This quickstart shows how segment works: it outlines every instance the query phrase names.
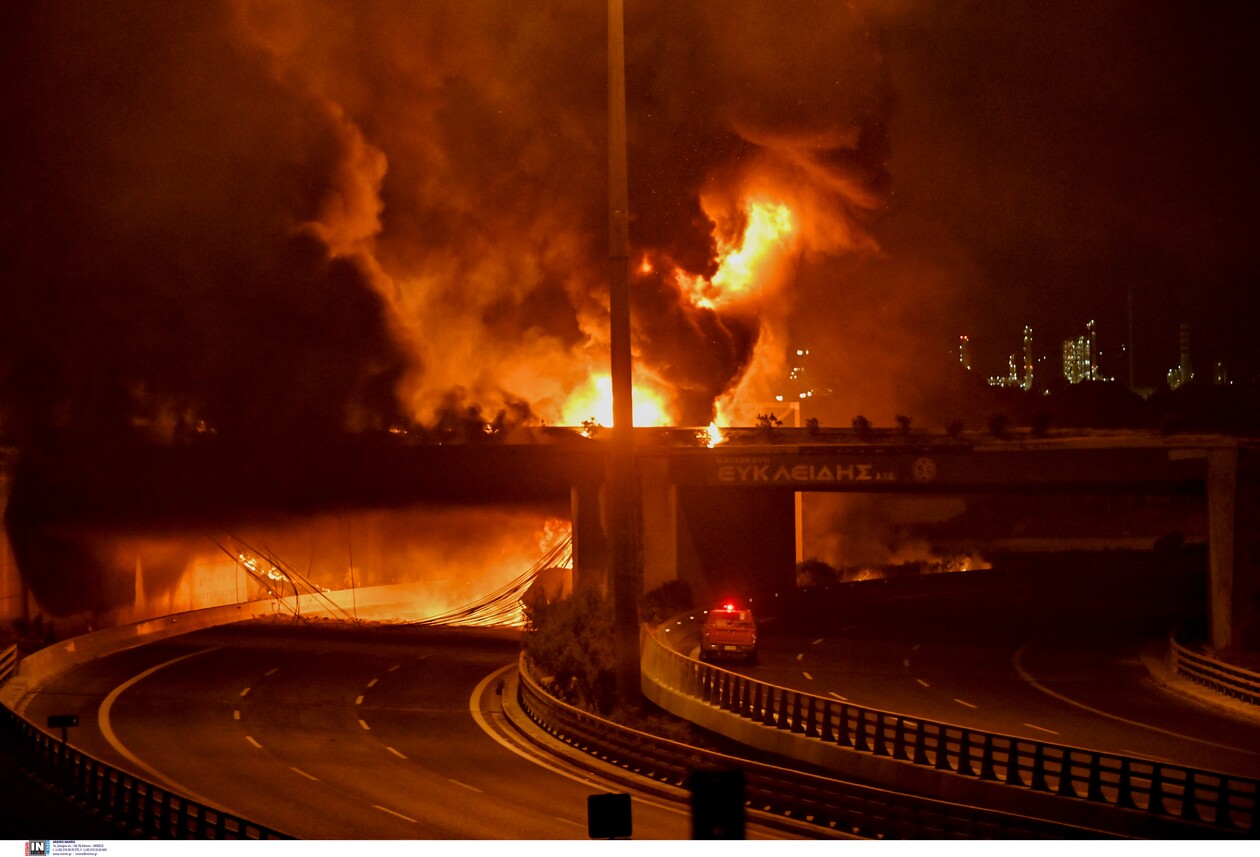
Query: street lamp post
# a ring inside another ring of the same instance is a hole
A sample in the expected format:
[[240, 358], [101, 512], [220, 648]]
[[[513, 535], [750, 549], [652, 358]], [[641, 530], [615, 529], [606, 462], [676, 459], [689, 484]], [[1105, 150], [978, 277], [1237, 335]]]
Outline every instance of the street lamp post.
[[612, 561], [612, 592], [618, 696], [622, 703], [636, 704], [641, 700], [638, 602], [643, 582], [637, 525], [634, 456], [629, 293], [628, 190], [626, 143], [624, 16], [622, 0], [608, 0], [608, 21], [609, 205], [610, 266], [609, 271], [610, 357], [614, 423], [607, 472], [607, 492]]

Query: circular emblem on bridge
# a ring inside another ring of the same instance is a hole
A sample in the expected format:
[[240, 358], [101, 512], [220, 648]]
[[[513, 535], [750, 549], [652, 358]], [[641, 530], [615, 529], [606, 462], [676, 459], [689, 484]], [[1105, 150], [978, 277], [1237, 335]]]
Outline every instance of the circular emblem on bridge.
[[916, 480], [920, 482], [929, 482], [935, 480], [937, 473], [937, 467], [935, 463], [931, 458], [923, 457], [916, 460], [913, 465], [913, 475]]

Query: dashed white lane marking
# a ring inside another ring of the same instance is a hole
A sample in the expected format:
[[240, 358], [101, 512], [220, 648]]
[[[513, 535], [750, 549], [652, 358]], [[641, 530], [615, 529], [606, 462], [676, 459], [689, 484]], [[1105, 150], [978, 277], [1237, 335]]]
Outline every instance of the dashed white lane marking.
[[1076, 708], [1122, 723], [1169, 736], [1210, 746], [1253, 755], [1260, 755], [1256, 751], [1209, 741], [1202, 738], [1173, 731], [1125, 718], [1087, 705], [1056, 692], [1038, 682], [1023, 666], [1022, 657], [1030, 644], [1026, 643], [1018, 648], [1012, 658], [1013, 666], [1022, 679], [1039, 691]]
[[233, 713], [233, 719], [237, 721], [241, 720], [240, 719], [240, 711], [238, 710], [234, 710]]
[[265, 676], [271, 676], [275, 674], [275, 673], [279, 671], [278, 667], [273, 668], [265, 673]]
[[851, 624], [845, 626], [841, 628], [841, 631], [848, 631], [858, 626]]
[[363, 701], [364, 697], [363, 695], [358, 695], [355, 701], [355, 705], [361, 705]]
[[369, 681], [366, 688], [371, 688], [376, 685], [379, 679], [375, 677]]
[[557, 816], [552, 816], [552, 818], [558, 821], [576, 826], [580, 828], [587, 828], [588, 826], [575, 821]]
[[393, 747], [387, 746], [386, 749], [391, 753], [401, 759], [406, 760], [408, 757]]
[[910, 667], [910, 663], [909, 659], [903, 659], [902, 663], [904, 668], [908, 668]]
[[483, 793], [482, 790], [473, 786], [452, 778], [448, 778], [448, 781], [459, 786], [477, 793]]
[[399, 663], [388, 668], [387, 672], [393, 672], [399, 669], [401, 665]]
[[1054, 735], [1060, 734], [1059, 732], [1043, 727], [1039, 726], [1035, 724], [1028, 723], [1024, 723], [1023, 725], [1030, 728], [1043, 732]]
[[250, 686], [245, 688], [245, 689], [241, 691], [240, 696], [242, 698], [249, 694], [251, 690]]
[[362, 729], [371, 731], [369, 725], [363, 720], [359, 718], [358, 722]]
[[813, 681], [813, 676], [808, 672], [803, 672], [803, 676], [808, 680]]
[[290, 766], [290, 770], [312, 781], [319, 781], [318, 778], [296, 767]]
[[416, 820], [400, 813], [382, 806], [373, 804], [373, 807], [381, 811], [392, 815], [406, 821], [415, 824], [419, 823]]
[[798, 662], [803, 660], [804, 656], [804, 654], [799, 652], [796, 658]]
[[252, 736], [246, 735], [245, 737], [248, 742], [256, 748], [262, 749], [262, 745], [256, 740]]
[[917, 677], [916, 681], [919, 685], [925, 688], [929, 688], [930, 684], [922, 679]]
[[828, 691], [829, 695], [841, 701], [847, 702], [849, 700], [845, 697], [833, 691]]
[[812, 645], [816, 646], [824, 642], [824, 638], [820, 638], [813, 641]]
[[952, 700], [959, 704], [967, 707], [972, 709], [976, 709], [978, 707], [976, 705], [971, 703], [964, 700], [958, 699], [956, 698]]
[[912, 652], [917, 651], [921, 648], [922, 644], [921, 643], [917, 643], [909, 650]]

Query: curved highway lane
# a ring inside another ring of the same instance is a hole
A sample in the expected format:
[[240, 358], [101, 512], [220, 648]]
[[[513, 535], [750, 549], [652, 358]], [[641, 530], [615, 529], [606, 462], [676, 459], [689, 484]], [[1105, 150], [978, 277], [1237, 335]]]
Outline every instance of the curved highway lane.
[[[1144, 649], [1168, 630], [1166, 605], [1131, 597], [1130, 581], [1094, 580], [1086, 590], [1055, 580], [990, 576], [942, 575], [926, 589], [911, 581], [848, 588], [825, 596], [816, 593], [808, 610], [788, 608], [785, 601], [759, 605], [759, 661], [755, 666], [734, 662], [722, 665], [768, 682], [868, 707], [1019, 737], [1141, 757], [1260, 778], [1260, 717], [1245, 718], [1160, 687], [1143, 661]], [[696, 656], [694, 636], [684, 634], [680, 648]]]
[[[416, 630], [412, 633], [251, 623], [204, 631], [113, 655], [67, 673], [25, 703], [25, 715], [39, 724], [50, 713], [79, 713], [81, 726], [71, 734], [71, 743], [106, 761], [211, 804], [303, 839], [586, 839], [586, 799], [590, 794], [628, 789], [551, 759], [531, 758], [528, 750], [509, 748], [504, 734], [491, 734], [503, 717], [493, 678], [515, 663], [518, 643], [470, 633]], [[687, 839], [691, 832], [687, 808], [644, 793], [633, 795], [634, 839]], [[784, 836], [755, 826], [750, 818], [749, 838]]]

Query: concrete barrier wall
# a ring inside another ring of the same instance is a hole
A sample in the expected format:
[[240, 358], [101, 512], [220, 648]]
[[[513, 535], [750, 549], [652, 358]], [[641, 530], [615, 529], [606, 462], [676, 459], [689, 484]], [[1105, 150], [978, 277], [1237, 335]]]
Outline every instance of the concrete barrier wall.
[[409, 605], [425, 593], [423, 583], [394, 585], [334, 591], [320, 596], [305, 595], [240, 603], [170, 615], [92, 632], [49, 646], [22, 659], [15, 674], [0, 691], [0, 701], [12, 709], [22, 697], [56, 676], [80, 664], [123, 650], [203, 629], [253, 619], [297, 614], [309, 618], [321, 617], [344, 618], [351, 615], [364, 620], [421, 619]]

